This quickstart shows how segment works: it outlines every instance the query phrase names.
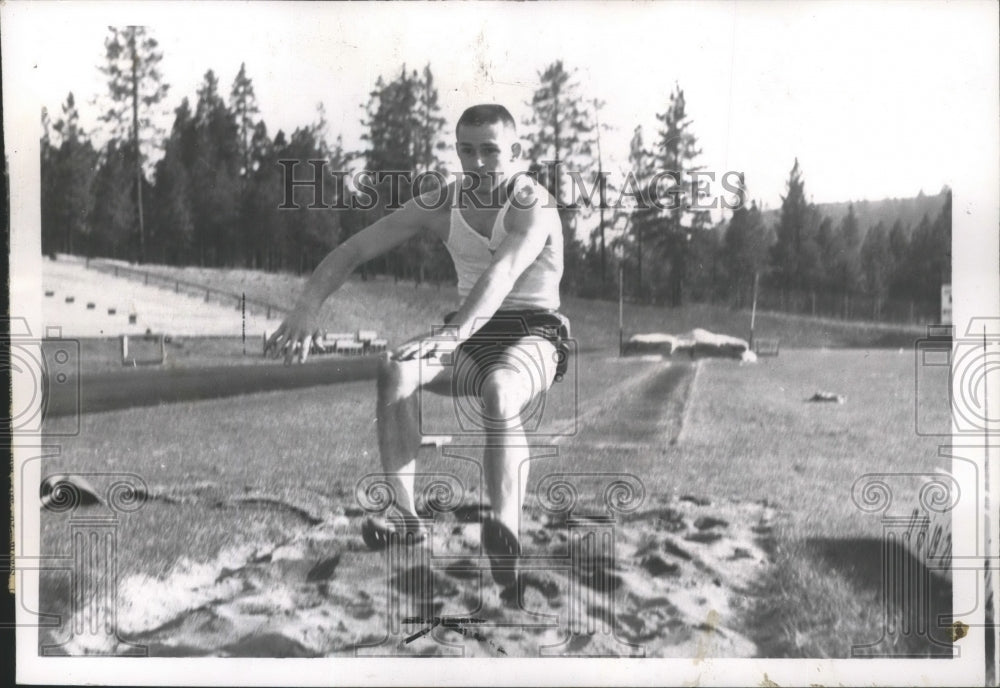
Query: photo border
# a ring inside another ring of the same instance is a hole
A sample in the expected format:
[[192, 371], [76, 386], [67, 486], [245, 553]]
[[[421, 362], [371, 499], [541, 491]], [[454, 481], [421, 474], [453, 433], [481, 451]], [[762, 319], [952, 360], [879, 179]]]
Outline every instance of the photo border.
[[[16, 561], [29, 563], [17, 575], [17, 674], [18, 682], [209, 685], [216, 684], [277, 685], [292, 680], [303, 685], [356, 684], [409, 685], [432, 681], [446, 686], [467, 684], [471, 675], [484, 685], [552, 685], [691, 684], [705, 685], [871, 684], [887, 685], [918, 680], [928, 685], [969, 684], [981, 679], [984, 655], [967, 643], [959, 660], [678, 659], [470, 659], [458, 663], [450, 659], [398, 658], [392, 662], [364, 659], [229, 659], [223, 658], [143, 659], [76, 657], [40, 658], [30, 609], [37, 609], [38, 571], [28, 567], [40, 557], [38, 541], [29, 537], [16, 541]], [[92, 10], [118, 23], [157, 24], [179, 14], [177, 4], [73, 3], [70, 7], [48, 3], [9, 2], [0, 7], [2, 18], [4, 129], [10, 169], [11, 316], [26, 318], [32, 332], [41, 332], [41, 271], [39, 185], [40, 100], [32, 75], [37, 54], [32, 38], [50, 12]], [[972, 318], [999, 312], [997, 276], [1000, 170], [996, 152], [1000, 151], [997, 58], [997, 5], [988, 3], [969, 3], [982, 11], [981, 33], [961, 38], [983, 43], [983, 59], [993, 65], [993, 83], [969, 85], [983, 97], [981, 110], [956, 113], [955, 129], [981, 132], [975, 150], [963, 150], [966, 167], [953, 173], [953, 262], [954, 320], [956, 332], [964, 332]], [[41, 480], [32, 460], [43, 449], [35, 442], [14, 440], [14, 494], [30, 497], [14, 504], [17, 532], [38, 533], [39, 503], [34, 491], [22, 489]], [[982, 466], [993, 465], [991, 497], [995, 506], [999, 463], [995, 443], [987, 449], [982, 441], [956, 437], [956, 445], [981, 454]], [[997, 563], [997, 542], [986, 554], [960, 530], [956, 530], [955, 551], [989, 556]], [[954, 609], [976, 605], [977, 590], [954, 585]], [[200, 21], [231, 11], [235, 4], [199, 4]], [[982, 521], [983, 513], [956, 513], [956, 522]], [[301, 11], [299, 4], [282, 3], [280, 12]], [[15, 400], [34, 391], [14, 388]], [[485, 11], [508, 11], [497, 5], [487, 5]], [[990, 402], [1000, 406], [993, 388]], [[275, 5], [261, 3], [269, 12]]]

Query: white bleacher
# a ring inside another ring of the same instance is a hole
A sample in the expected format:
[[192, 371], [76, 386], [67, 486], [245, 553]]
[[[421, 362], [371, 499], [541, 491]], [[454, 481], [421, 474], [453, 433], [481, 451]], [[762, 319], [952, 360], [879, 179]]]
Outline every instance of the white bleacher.
[[[231, 303], [212, 301], [206, 303], [203, 297], [177, 293], [168, 284], [152, 282], [147, 286], [137, 277], [117, 277], [106, 272], [87, 268], [83, 259], [61, 254], [56, 262], [46, 258], [42, 262], [42, 283], [45, 294], [53, 294], [42, 298], [42, 313], [45, 326], [61, 327], [63, 337], [104, 337], [143, 334], [148, 330], [154, 333], [178, 336], [241, 336], [244, 331], [243, 315], [234, 297]], [[277, 328], [281, 317], [265, 318], [263, 314], [253, 313], [247, 308], [245, 330], [247, 336], [260, 336], [264, 330]], [[135, 322], [130, 324], [130, 315], [135, 315]]]
[[364, 351], [364, 344], [354, 339], [339, 339], [341, 340], [336, 340], [334, 350], [336, 353], [348, 355], [362, 355]]
[[[387, 351], [388, 343], [385, 339], [377, 338], [377, 332], [371, 331], [359, 331], [357, 336], [353, 333], [325, 333], [313, 342], [310, 353], [318, 354], [363, 355]], [[273, 331], [265, 329], [261, 337], [262, 352], [266, 354], [267, 343]], [[362, 332], [372, 335], [362, 340], [360, 336]]]

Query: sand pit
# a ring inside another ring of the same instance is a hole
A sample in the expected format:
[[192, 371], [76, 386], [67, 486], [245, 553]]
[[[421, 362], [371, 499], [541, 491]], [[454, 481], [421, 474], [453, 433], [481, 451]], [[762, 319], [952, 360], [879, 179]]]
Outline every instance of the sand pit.
[[[119, 636], [160, 656], [359, 656], [382, 655], [510, 657], [564, 656], [751, 657], [757, 652], [754, 643], [734, 629], [751, 584], [768, 566], [767, 548], [776, 511], [765, 504], [714, 500], [694, 496], [650, 498], [637, 510], [609, 521], [607, 513], [589, 516], [526, 512], [521, 533], [524, 552], [520, 589], [501, 589], [493, 582], [479, 542], [480, 508], [469, 504], [436, 516], [428, 544], [370, 552], [364, 546], [358, 533], [365, 514], [356, 508], [330, 510], [288, 495], [248, 495], [259, 508], [280, 509], [300, 515], [302, 526], [285, 540], [225, 550], [210, 562], [179, 561], [163, 578], [135, 575], [121, 581], [118, 591]], [[115, 652], [114, 640], [95, 647], [95, 637], [62, 648], [72, 654]], [[149, 496], [186, 508], [199, 508], [199, 492], [183, 496], [153, 493]]]

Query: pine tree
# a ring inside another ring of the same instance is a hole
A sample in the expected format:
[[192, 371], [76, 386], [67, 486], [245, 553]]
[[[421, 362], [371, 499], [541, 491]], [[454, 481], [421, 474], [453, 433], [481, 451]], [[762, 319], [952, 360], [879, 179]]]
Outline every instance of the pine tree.
[[902, 284], [907, 298], [919, 300], [924, 300], [935, 297], [937, 289], [937, 275], [930, 277], [933, 272], [933, 265], [936, 258], [935, 253], [937, 248], [935, 244], [933, 225], [928, 215], [924, 214], [910, 238], [907, 255], [902, 270]]
[[380, 75], [366, 105], [366, 117], [362, 122], [367, 129], [361, 138], [368, 142], [368, 148], [363, 154], [366, 159], [366, 169], [371, 172], [410, 171], [417, 169], [418, 130], [421, 120], [418, 104], [419, 78], [416, 72], [407, 72], [405, 64], [396, 80], [386, 83]]
[[622, 187], [622, 199], [628, 198], [627, 204], [615, 211], [626, 219], [626, 234], [619, 243], [634, 256], [635, 270], [635, 294], [640, 300], [644, 298], [645, 290], [643, 275], [643, 260], [646, 238], [650, 231], [650, 226], [655, 222], [657, 209], [651, 202], [651, 186], [654, 174], [652, 154], [645, 148], [642, 127], [637, 125], [630, 140], [629, 163], [629, 170]]
[[194, 246], [193, 187], [192, 176], [198, 152], [198, 143], [194, 117], [186, 97], [175, 111], [175, 118], [170, 135], [166, 141], [164, 155], [156, 166], [151, 217], [154, 250], [158, 252], [160, 261], [183, 264], [191, 259]]
[[715, 226], [704, 227], [690, 234], [685, 257], [686, 262], [685, 269], [684, 293], [693, 301], [713, 303], [724, 295], [725, 262], [723, 256], [725, 225], [721, 223]]
[[[363, 154], [366, 160], [366, 171], [372, 174], [413, 170], [416, 165], [415, 152], [411, 146], [412, 140], [413, 109], [417, 101], [414, 80], [408, 73], [404, 65], [398, 78], [388, 83], [380, 75], [369, 95], [369, 101], [366, 106], [366, 117], [363, 121], [367, 131], [361, 136], [369, 145]], [[392, 201], [403, 202], [403, 198], [390, 199], [390, 182], [375, 185], [377, 196], [376, 206], [361, 213], [362, 224], [367, 225], [376, 221], [390, 212]], [[379, 259], [381, 271], [392, 274], [398, 281], [405, 269], [405, 257], [398, 248]]]
[[[834, 268], [831, 254], [824, 252], [819, 237], [822, 231], [828, 231], [833, 247], [832, 251], [837, 251], [840, 239], [832, 219], [825, 216], [817, 204], [811, 203], [807, 207], [806, 223], [802, 231], [798, 263], [800, 279], [797, 289], [815, 292], [821, 289], [830, 289], [834, 281]], [[805, 298], [805, 294], [800, 294], [800, 298]]]
[[237, 233], [239, 202], [241, 156], [236, 118], [226, 106], [218, 91], [218, 81], [213, 71], [208, 69], [198, 90], [193, 122], [196, 142], [195, 156], [191, 166], [192, 212], [195, 244], [202, 264], [217, 265], [232, 265], [242, 250], [241, 238]]
[[125, 258], [129, 251], [129, 239], [134, 233], [136, 210], [136, 199], [130, 190], [135, 168], [134, 147], [112, 138], [103, 150], [94, 181], [94, 199], [90, 224], [93, 228], [90, 254]]
[[79, 123], [79, 117], [73, 94], [69, 93], [62, 107], [62, 117], [51, 126], [60, 142], [51, 159], [52, 166], [50, 182], [55, 193], [47, 202], [51, 203], [48, 216], [60, 235], [58, 244], [63, 252], [71, 253], [80, 249], [81, 242], [86, 240], [90, 233], [89, 216], [93, 202], [92, 187], [97, 160], [97, 154]]
[[910, 237], [905, 257], [900, 266], [895, 283], [895, 288], [899, 296], [922, 301], [939, 303], [942, 284], [951, 282], [951, 218], [952, 202], [950, 190], [946, 190], [943, 207], [933, 220], [925, 213]]
[[[430, 172], [445, 173], [445, 165], [439, 154], [448, 147], [443, 138], [446, 121], [440, 111], [439, 96], [431, 69], [428, 63], [421, 74], [421, 78], [416, 85], [418, 89], [415, 136], [415, 171], [417, 175]], [[415, 266], [415, 277], [418, 285], [430, 277], [436, 284], [451, 277], [454, 273], [450, 258], [444, 245], [430, 234], [423, 233], [410, 243], [413, 250], [412, 261]], [[416, 193], [431, 190], [432, 181], [429, 177], [425, 188], [415, 189]]]
[[524, 138], [529, 142], [528, 157], [533, 167], [539, 174], [539, 180], [551, 191], [559, 206], [575, 204], [578, 200], [570, 195], [570, 187], [566, 184], [567, 175], [576, 171], [586, 183], [594, 181], [588, 178], [594, 167], [595, 126], [592, 120], [590, 107], [579, 93], [580, 89], [575, 70], [567, 71], [560, 59], [538, 73], [540, 84], [529, 103], [532, 114], [526, 124], [528, 128]]
[[57, 169], [56, 162], [57, 149], [53, 144], [51, 136], [52, 124], [47, 110], [44, 106], [41, 112], [42, 136], [40, 140], [40, 197], [41, 237], [42, 251], [44, 255], [54, 255], [59, 247], [61, 233], [54, 212], [59, 192], [56, 180]]
[[596, 150], [596, 182], [598, 186], [598, 198], [599, 222], [597, 230], [600, 241], [600, 273], [602, 287], [607, 281], [606, 230], [605, 218], [607, 209], [608, 182], [604, 168], [601, 131], [607, 131], [611, 129], [610, 125], [602, 124], [600, 118], [600, 112], [606, 103], [596, 98], [593, 101], [594, 120], [595, 124], [594, 130]]
[[241, 180], [249, 179], [252, 150], [251, 145], [259, 111], [252, 81], [246, 74], [246, 66], [244, 62], [234, 80], [230, 94], [230, 109], [237, 121], [242, 165], [240, 171]]
[[693, 234], [706, 228], [710, 220], [709, 210], [696, 209], [702, 194], [693, 175], [704, 168], [695, 162], [701, 153], [696, 137], [691, 130], [693, 122], [687, 113], [684, 91], [676, 84], [666, 111], [656, 117], [662, 123], [658, 144], [654, 150], [656, 169], [673, 174], [672, 182], [659, 182], [656, 193], [666, 208], [658, 213], [655, 249], [669, 261], [669, 298], [673, 307], [682, 306], [684, 286], [687, 276], [688, 253]]
[[[274, 245], [278, 248], [281, 265], [295, 269], [300, 273], [313, 269], [319, 262], [340, 240], [340, 223], [342, 211], [330, 208], [340, 204], [333, 172], [345, 168], [345, 156], [339, 141], [331, 147], [326, 140], [328, 125], [323, 107], [321, 102], [317, 107], [316, 119], [312, 124], [297, 128], [286, 143], [281, 132], [276, 136], [273, 147], [278, 160], [295, 161], [299, 170], [296, 174], [303, 175], [302, 168], [313, 174], [316, 169], [306, 163], [310, 160], [322, 160], [328, 162], [323, 168], [323, 198], [317, 197], [311, 187], [299, 187], [294, 190], [291, 204], [298, 208], [279, 210]], [[323, 205], [324, 209], [308, 207], [315, 203]]]
[[[934, 223], [934, 236], [936, 249], [935, 256], [932, 266], [932, 279], [936, 277], [938, 285], [951, 283], [951, 275], [952, 213], [952, 193], [950, 188], [946, 188], [943, 206]], [[939, 288], [936, 293], [940, 295]]]
[[888, 240], [892, 263], [892, 271], [889, 277], [889, 295], [895, 298], [901, 298], [905, 296], [906, 288], [905, 284], [906, 278], [906, 263], [909, 252], [909, 230], [901, 219], [897, 219], [889, 232]]
[[837, 290], [848, 294], [858, 291], [860, 286], [861, 271], [859, 253], [861, 241], [858, 223], [853, 204], [849, 204], [848, 213], [842, 220], [838, 228], [837, 235], [836, 250], [833, 256], [834, 276], [834, 286]]
[[587, 278], [583, 268], [586, 264], [584, 246], [577, 236], [577, 226], [581, 219], [591, 215], [593, 209], [583, 196], [591, 197], [597, 180], [596, 135], [591, 103], [581, 95], [576, 70], [567, 70], [560, 59], [537, 74], [540, 82], [529, 103], [531, 114], [525, 125], [524, 139], [528, 144], [529, 173], [548, 189], [556, 201], [562, 223], [564, 250], [564, 267], [563, 288], [570, 293], [577, 291]]
[[[324, 199], [327, 204], [335, 206], [341, 205], [340, 186], [332, 181], [333, 172], [345, 169], [347, 157], [339, 135], [332, 144], [328, 140], [328, 124], [323, 103], [317, 105], [316, 119], [310, 128], [310, 142], [313, 148], [313, 159], [320, 159], [327, 162], [325, 169], [324, 195], [329, 195], [329, 199]], [[312, 211], [306, 216], [303, 231], [306, 238], [306, 250], [309, 256], [307, 261], [309, 269], [315, 267], [322, 258], [342, 240], [340, 226], [344, 211], [335, 209], [328, 211]]]
[[[265, 203], [265, 214], [262, 219], [269, 218], [270, 222], [266, 222], [266, 230], [269, 238], [267, 244], [267, 269], [274, 271], [286, 269], [290, 266], [290, 256], [293, 252], [286, 227], [289, 210], [279, 209], [279, 205], [285, 202], [282, 184], [282, 171], [277, 161], [288, 159], [288, 141], [284, 132], [280, 129], [276, 134], [270, 147], [270, 155], [264, 157], [268, 164], [261, 164], [259, 175], [255, 180], [255, 188], [264, 192], [259, 196]], [[272, 196], [278, 203], [271, 205]]]
[[250, 165], [241, 222], [250, 247], [250, 266], [257, 269], [273, 270], [277, 268], [274, 248], [280, 213], [278, 209], [282, 202], [283, 189], [275, 143], [270, 140], [265, 122], [261, 121], [255, 125], [250, 142]]
[[879, 221], [866, 235], [860, 250], [861, 267], [864, 278], [865, 291], [876, 299], [875, 317], [879, 317], [881, 310], [881, 303], [887, 298], [891, 279], [895, 269], [890, 242], [890, 236], [883, 223]]
[[[770, 247], [770, 236], [761, 216], [759, 208], [754, 201], [748, 209], [745, 204], [734, 210], [723, 238], [723, 260], [730, 285], [734, 289], [735, 307], [742, 308], [749, 304], [755, 277], [765, 271], [767, 264]], [[740, 181], [742, 187], [743, 179], [741, 174]]]
[[444, 172], [444, 164], [439, 154], [446, 149], [447, 145], [442, 137], [446, 121], [441, 114], [439, 96], [429, 62], [424, 68], [421, 79], [416, 85], [418, 91], [417, 102], [415, 136], [416, 149], [415, 154], [416, 172], [420, 173], [433, 171]]
[[801, 169], [796, 158], [789, 176], [786, 193], [782, 198], [782, 204], [777, 231], [777, 240], [772, 250], [772, 259], [780, 286], [789, 287], [805, 287], [801, 265], [803, 252], [803, 242], [810, 220], [810, 208], [805, 196]]
[[123, 28], [109, 27], [111, 34], [105, 41], [107, 63], [100, 69], [107, 76], [111, 106], [101, 119], [113, 125], [113, 137], [122, 138], [127, 134], [130, 143], [134, 182], [135, 218], [138, 242], [137, 255], [139, 262], [144, 261], [146, 240], [143, 211], [144, 164], [147, 158], [144, 147], [153, 143], [150, 138], [158, 133], [152, 119], [153, 110], [165, 97], [169, 87], [163, 82], [159, 69], [162, 54], [156, 40], [148, 35], [145, 26], [128, 26]]
[[[389, 82], [379, 77], [365, 107], [366, 117], [363, 121], [366, 131], [362, 138], [369, 144], [363, 154], [367, 162], [366, 170], [372, 173], [400, 172], [408, 174], [412, 182], [421, 173], [444, 170], [443, 164], [438, 154], [445, 146], [443, 139], [445, 120], [440, 114], [439, 97], [429, 64], [421, 73], [408, 71], [404, 65], [397, 78]], [[430, 273], [435, 281], [444, 278], [450, 264], [443, 246], [429, 237], [418, 237], [391, 252], [382, 260], [382, 269], [397, 277], [410, 277], [422, 282]], [[377, 186], [379, 205], [350, 222], [369, 225], [411, 198], [411, 184], [401, 183], [397, 194], [391, 193], [391, 182], [387, 180]]]

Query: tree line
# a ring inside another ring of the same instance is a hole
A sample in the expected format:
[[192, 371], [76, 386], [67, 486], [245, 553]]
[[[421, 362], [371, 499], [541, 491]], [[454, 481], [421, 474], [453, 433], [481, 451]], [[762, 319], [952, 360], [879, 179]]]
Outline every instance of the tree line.
[[[105, 43], [108, 110], [101, 117], [112, 133], [99, 149], [80, 125], [75, 96], [70, 92], [55, 120], [43, 109], [41, 150], [42, 250], [114, 257], [143, 262], [298, 271], [310, 271], [330, 249], [389, 211], [390, 194], [383, 179], [374, 207], [355, 207], [344, 198], [357, 192], [335, 175], [352, 167], [369, 171], [449, 172], [443, 154], [450, 142], [431, 65], [377, 78], [362, 109], [364, 150], [346, 151], [340, 136], [331, 137], [322, 104], [310, 124], [271, 134], [260, 116], [252, 80], [243, 64], [227, 92], [212, 70], [206, 72], [192, 102], [186, 96], [174, 110], [170, 131], [157, 131], [153, 114], [169, 92], [158, 69], [163, 53], [144, 27], [111, 28]], [[609, 173], [601, 138], [610, 126], [601, 120], [602, 102], [585, 95], [574, 70], [557, 61], [541, 70], [522, 129], [529, 174], [547, 187], [557, 201], [564, 228], [565, 260], [564, 293], [611, 299], [621, 286], [631, 300], [677, 306], [692, 300], [747, 306], [754, 282], [804, 298], [838, 296], [868, 297], [875, 305], [867, 315], [880, 317], [879, 304], [894, 299], [937, 300], [941, 282], [950, 280], [950, 193], [946, 194], [940, 213], [909, 226], [901, 220], [862, 228], [852, 208], [836, 223], [806, 200], [802, 170], [795, 160], [776, 222], [769, 226], [756, 203], [739, 202], [719, 222], [706, 207], [699, 147], [685, 95], [679, 84], [666, 96], [653, 137], [635, 126], [628, 153], [628, 169]], [[362, 277], [378, 274], [441, 284], [455, 279], [452, 264], [442, 244], [422, 236], [362, 267]], [[302, 179], [320, 173], [326, 209], [317, 209], [316, 189], [300, 184], [285, 195], [289, 161], [297, 161], [293, 174]], [[745, 202], [746, 180], [739, 174], [736, 198]], [[411, 190], [403, 184], [394, 200], [407, 201]], [[321, 169], [308, 162], [326, 161]]]

